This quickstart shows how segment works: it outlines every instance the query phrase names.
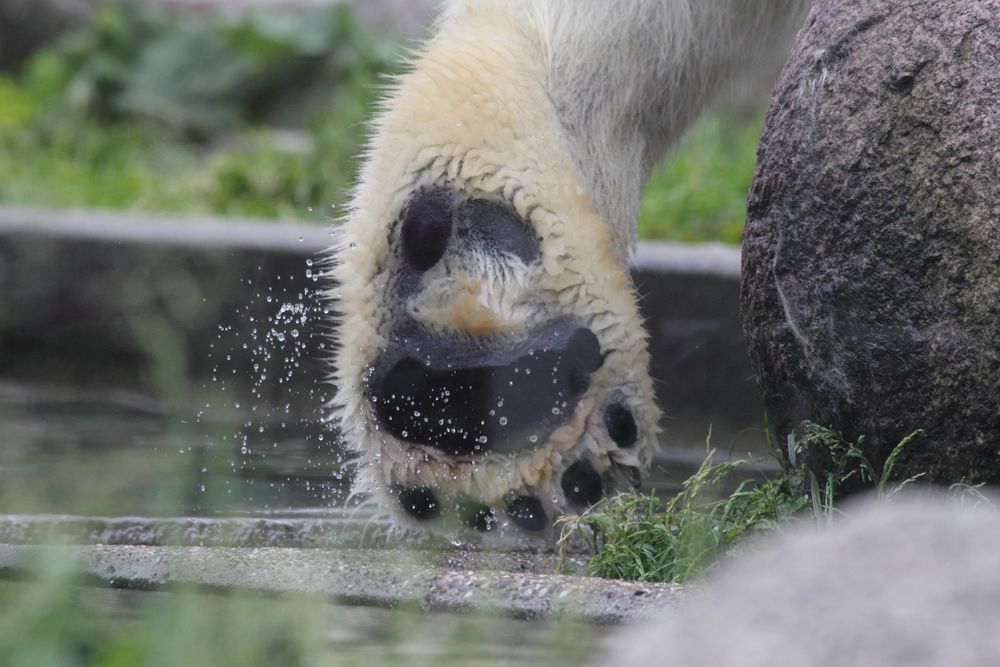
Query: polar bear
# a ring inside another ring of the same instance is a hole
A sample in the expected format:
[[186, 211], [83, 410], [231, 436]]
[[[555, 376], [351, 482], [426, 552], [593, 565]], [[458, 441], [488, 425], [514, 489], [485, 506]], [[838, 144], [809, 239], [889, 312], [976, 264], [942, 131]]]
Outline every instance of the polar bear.
[[355, 489], [373, 495], [405, 523], [469, 527], [470, 531], [549, 537], [557, 515], [586, 508], [613, 490], [638, 486], [658, 443], [660, 414], [654, 402], [646, 339], [627, 268], [642, 191], [653, 167], [696, 115], [722, 91], [786, 49], [808, 6], [808, 0], [455, 0], [446, 5], [432, 35], [388, 92], [373, 123], [357, 185], [334, 252], [333, 295], [338, 313], [333, 379], [338, 388], [331, 408], [346, 441], [359, 457]]

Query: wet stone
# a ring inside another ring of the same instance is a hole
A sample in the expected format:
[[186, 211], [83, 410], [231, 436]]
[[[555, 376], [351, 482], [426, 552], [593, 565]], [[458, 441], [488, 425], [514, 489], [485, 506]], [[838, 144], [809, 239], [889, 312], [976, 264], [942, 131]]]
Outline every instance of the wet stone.
[[605, 411], [604, 421], [610, 437], [619, 448], [630, 448], [636, 443], [638, 435], [636, 422], [630, 410], [621, 403], [612, 403]]
[[546, 528], [548, 524], [548, 519], [541, 503], [537, 498], [528, 496], [517, 496], [507, 504], [507, 514], [514, 523], [525, 530], [534, 531], [540, 531]]
[[432, 490], [426, 487], [414, 487], [410, 488], [399, 488], [397, 492], [399, 501], [404, 510], [416, 519], [423, 520], [433, 519], [440, 514], [440, 503]]
[[603, 496], [603, 486], [601, 477], [588, 460], [579, 460], [568, 467], [563, 474], [561, 480], [561, 486], [567, 501], [580, 508], [585, 508], [599, 501]]

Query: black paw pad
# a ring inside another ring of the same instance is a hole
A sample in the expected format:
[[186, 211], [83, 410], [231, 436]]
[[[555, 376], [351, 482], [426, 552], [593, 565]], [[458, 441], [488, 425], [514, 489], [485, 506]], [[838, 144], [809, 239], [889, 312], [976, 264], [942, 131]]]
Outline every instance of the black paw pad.
[[619, 448], [630, 448], [636, 443], [638, 435], [637, 425], [631, 411], [621, 403], [613, 403], [607, 407], [604, 417], [606, 428], [611, 438]]
[[457, 246], [463, 250], [489, 254], [494, 256], [513, 255], [527, 264], [537, 259], [541, 253], [538, 240], [533, 230], [510, 207], [491, 201], [473, 199], [463, 203], [456, 209], [454, 230]]
[[578, 507], [585, 508], [599, 501], [603, 495], [603, 486], [601, 477], [589, 462], [585, 460], [579, 460], [568, 467], [563, 474], [561, 480], [561, 485], [565, 498], [572, 504]]
[[440, 503], [432, 490], [426, 487], [412, 487], [410, 488], [397, 488], [398, 499], [403, 509], [415, 518], [421, 520], [431, 520], [440, 514]]
[[482, 532], [488, 532], [495, 529], [497, 522], [496, 510], [482, 503], [470, 503], [462, 509], [462, 517], [468, 526]]
[[[600, 343], [595, 334], [588, 328], [578, 328], [573, 333], [567, 346], [566, 356], [578, 369], [588, 374], [593, 373], [602, 366], [604, 358], [601, 349]], [[589, 388], [589, 377], [586, 384]], [[585, 386], [582, 391], [586, 390]]]
[[480, 456], [492, 451], [508, 451], [535, 447], [569, 419], [591, 382], [591, 375], [604, 363], [598, 337], [588, 329], [561, 322], [541, 331], [512, 349], [496, 348], [416, 334], [407, 338], [407, 345], [422, 358], [408, 356], [380, 361], [366, 392], [371, 397], [376, 417], [386, 432], [403, 441], [432, 446], [452, 456]]
[[426, 271], [435, 265], [442, 257], [447, 249], [452, 230], [453, 196], [448, 190], [437, 188], [416, 193], [405, 209], [402, 222], [401, 238], [403, 253], [411, 265], [419, 271]]
[[528, 496], [517, 496], [507, 503], [507, 512], [509, 517], [517, 526], [530, 531], [542, 531], [548, 524], [548, 519], [541, 503], [537, 498]]

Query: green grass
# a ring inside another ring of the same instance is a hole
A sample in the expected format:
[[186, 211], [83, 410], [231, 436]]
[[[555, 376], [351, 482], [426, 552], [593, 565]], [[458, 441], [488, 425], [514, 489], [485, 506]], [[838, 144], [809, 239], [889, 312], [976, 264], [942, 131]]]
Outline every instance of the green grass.
[[692, 128], [654, 171], [643, 197], [638, 229], [639, 238], [689, 242], [718, 241], [733, 244], [740, 242], [745, 219], [746, 201], [756, 159], [756, 149], [762, 122], [759, 116], [745, 117], [722, 110], [704, 118]]
[[152, 594], [141, 598], [91, 589], [59, 572], [63, 564], [49, 563], [42, 573], [44, 579], [28, 582], [0, 582], [0, 601], [4, 602], [0, 618], [0, 660], [9, 667], [39, 665], [58, 667], [122, 667], [140, 665], [238, 665], [242, 667], [319, 664], [321, 634], [315, 600], [263, 600], [237, 597], [201, 596], [188, 590], [171, 596]]
[[50, 559], [38, 564], [31, 580], [0, 580], [0, 663], [7, 667], [291, 667], [408, 665], [431, 667], [510, 664], [521, 656], [541, 664], [576, 665], [586, 660], [589, 647], [583, 625], [572, 621], [537, 622], [532, 626], [480, 613], [457, 615], [433, 614], [414, 609], [385, 610], [332, 605], [315, 595], [262, 596], [247, 592], [215, 593], [179, 587], [167, 592], [133, 592], [94, 587], [70, 575], [66, 562]]
[[[376, 35], [357, 24], [346, 8], [324, 8], [302, 14], [255, 12], [240, 18], [187, 20], [127, 6], [101, 8], [91, 23], [40, 52], [16, 75], [0, 75], [0, 203], [233, 216], [282, 217], [322, 221], [343, 203], [353, 180], [368, 120], [384, 76], [395, 71], [400, 51], [398, 40]], [[752, 172], [760, 120], [721, 112], [701, 120], [655, 171], [643, 199], [638, 236], [649, 239], [739, 242], [744, 219], [745, 198]], [[297, 133], [295, 142], [285, 141], [289, 129]]]
[[[563, 543], [575, 532], [583, 536], [594, 554], [588, 568], [596, 576], [655, 582], [685, 582], [698, 579], [726, 553], [745, 544], [748, 537], [781, 528], [791, 522], [808, 521], [827, 524], [838, 511], [835, 503], [846, 488], [872, 487], [882, 502], [918, 479], [920, 475], [895, 483], [891, 481], [892, 469], [899, 454], [919, 431], [902, 440], [893, 450], [880, 470], [862, 454], [862, 441], [849, 442], [836, 432], [809, 422], [802, 423], [783, 451], [774, 450], [781, 472], [771, 479], [743, 481], [732, 493], [721, 493], [720, 485], [736, 468], [749, 464], [742, 460], [714, 464], [712, 449], [696, 472], [684, 482], [682, 490], [667, 501], [649, 495], [623, 494], [582, 515], [564, 518]], [[817, 475], [802, 462], [802, 453], [814, 447], [829, 452], [834, 465], [825, 474]]]

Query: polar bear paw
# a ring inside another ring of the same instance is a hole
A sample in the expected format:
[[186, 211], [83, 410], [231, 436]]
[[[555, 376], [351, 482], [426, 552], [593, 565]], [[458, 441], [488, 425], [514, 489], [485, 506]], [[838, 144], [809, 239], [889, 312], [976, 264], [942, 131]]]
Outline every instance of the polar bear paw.
[[[333, 409], [346, 442], [358, 455], [357, 489], [373, 494], [403, 522], [503, 534], [551, 536], [553, 520], [563, 513], [581, 511], [616, 489], [635, 487], [650, 464], [658, 429], [645, 337], [627, 267], [564, 145], [566, 141], [528, 60], [500, 67], [481, 46], [471, 27], [458, 36], [442, 35], [399, 84], [376, 123], [365, 165], [333, 259], [338, 317], [334, 379], [339, 388]], [[503, 57], [532, 50], [515, 44]]]

